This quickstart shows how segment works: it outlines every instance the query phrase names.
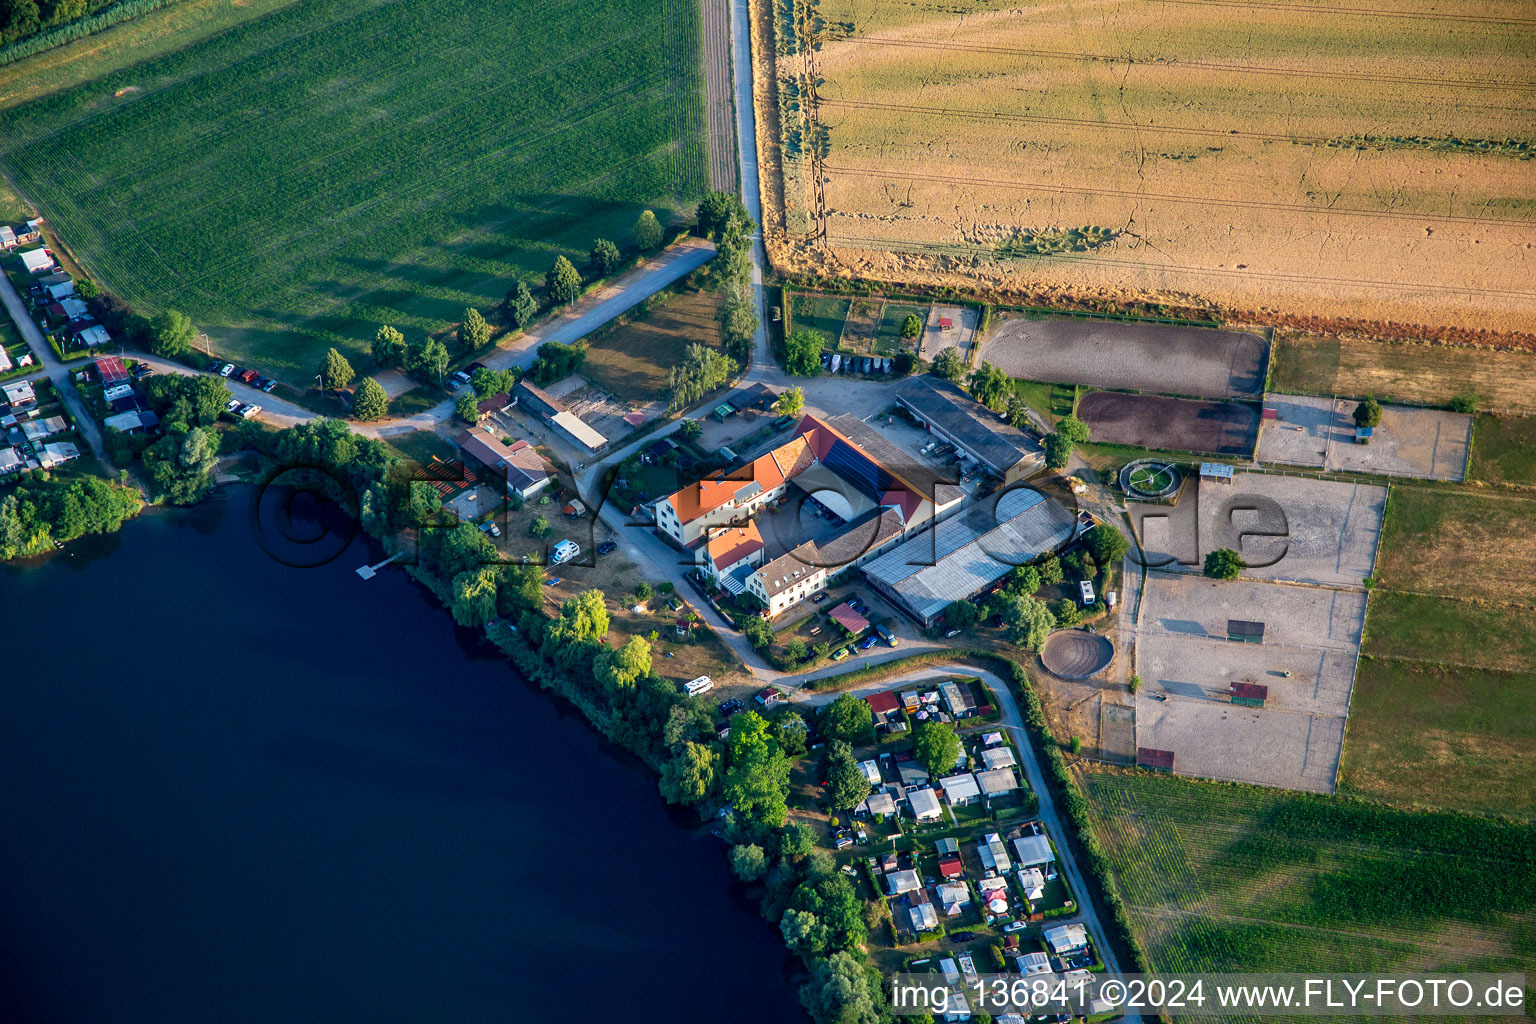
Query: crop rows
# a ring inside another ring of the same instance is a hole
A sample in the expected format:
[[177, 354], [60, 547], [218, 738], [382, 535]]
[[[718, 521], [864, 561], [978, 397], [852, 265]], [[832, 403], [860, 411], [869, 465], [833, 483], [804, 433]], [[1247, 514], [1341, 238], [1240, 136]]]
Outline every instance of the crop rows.
[[1518, 965], [1535, 954], [1520, 909], [1536, 905], [1536, 827], [1455, 815], [1405, 811], [1350, 800], [1188, 780], [1142, 772], [1095, 770], [1085, 776], [1098, 836], [1113, 867], [1114, 880], [1156, 969], [1172, 971], [1293, 970], [1379, 970], [1461, 966], [1454, 937], [1475, 932], [1486, 941], [1478, 953], [1504, 965]]
[[[581, 259], [596, 235], [625, 240], [639, 208], [680, 209], [697, 198], [706, 183], [698, 9], [686, 0], [542, 4], [347, 0], [286, 9], [174, 54], [0, 116], [0, 160], [26, 194], [40, 204], [86, 265], [117, 293], [147, 310], [180, 307], [238, 354], [275, 369], [307, 365], [318, 343], [357, 349], [382, 320], [431, 330], [455, 319], [466, 304], [494, 304], [516, 276], [541, 275], [557, 251]], [[102, 99], [130, 86], [139, 88], [118, 100]]]

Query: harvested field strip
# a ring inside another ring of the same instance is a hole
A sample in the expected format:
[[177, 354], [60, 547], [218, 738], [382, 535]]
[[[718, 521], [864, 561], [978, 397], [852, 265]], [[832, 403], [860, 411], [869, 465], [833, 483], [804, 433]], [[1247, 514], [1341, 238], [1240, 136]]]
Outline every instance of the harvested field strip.
[[[1281, 971], [1314, 969], [1317, 962], [1336, 964], [1338, 970], [1488, 969], [1522, 969], [1532, 954], [1528, 912], [1536, 897], [1536, 828], [1451, 814], [1398, 810], [1360, 802], [1240, 785], [1200, 782], [1148, 772], [1091, 767], [1081, 775], [1097, 838], [1104, 850], [1116, 886], [1155, 971]], [[1471, 887], [1466, 899], [1445, 900], [1443, 893]]]
[[1355, 684], [1340, 779], [1340, 792], [1409, 805], [1426, 805], [1531, 819], [1536, 813], [1536, 672], [1462, 668], [1394, 658], [1366, 657], [1361, 660]]
[[[1379, 290], [1426, 291], [1536, 299], [1536, 292], [1444, 286], [1426, 283], [1412, 284], [1394, 279], [1365, 279], [1203, 267], [1196, 265], [1117, 259], [1089, 253], [1061, 255], [1044, 254], [1029, 257], [1029, 261], [1048, 261], [1058, 264], [1079, 262], [1169, 271], [1206, 276], [1250, 279], [1257, 278], [1303, 284], [1346, 284]], [[970, 256], [993, 255], [995, 247], [957, 243], [938, 243], [899, 239], [847, 235], [829, 231], [826, 236], [829, 240], [854, 248], [870, 248], [894, 252], [920, 252]], [[1040, 187], [1040, 192], [1062, 191]], [[1015, 187], [1013, 183], [1002, 183], [1007, 187]], [[884, 177], [885, 172], [870, 172]]]
[[[1529, 81], [1510, 82], [1487, 79], [1467, 79], [1362, 73], [1323, 69], [1310, 69], [1166, 58], [1159, 62], [1159, 68], [1175, 69], [1188, 68], [1196, 70], [1279, 76], [1312, 80], [1318, 78], [1342, 81], [1503, 90], [1532, 88]], [[1118, 54], [1104, 54], [1035, 49], [988, 44], [873, 37], [851, 37], [854, 44], [912, 48], [950, 53], [954, 51], [1004, 54], [1050, 60], [1065, 60], [1109, 65], [1122, 64], [1139, 66], [1144, 62]]]
[[1514, 18], [1468, 14], [1451, 14], [1427, 11], [1421, 12], [1374, 8], [1363, 8], [1284, 3], [1266, 3], [1259, 0], [1159, 0], [1164, 3], [1188, 6], [1280, 11], [1290, 16], [1352, 15], [1373, 18], [1391, 18], [1500, 25], [1498, 26], [1536, 25], [1536, 19]]
[[[1324, 216], [1349, 216], [1377, 220], [1441, 221], [1451, 223], [1529, 227], [1533, 222], [1526, 218], [1510, 219], [1458, 216], [1444, 216], [1383, 210], [1352, 209], [1301, 204], [1229, 199], [1206, 196], [1162, 194], [1116, 190], [1104, 188], [1077, 188], [1061, 185], [979, 178], [956, 175], [934, 175], [827, 164], [826, 170], [840, 174], [907, 179], [950, 185], [959, 184], [1055, 194], [1106, 196], [1147, 201], [1152, 200], [1205, 207], [1216, 206], [1244, 209], [1264, 209]], [[1080, 124], [1104, 127], [1100, 122], [1084, 120]], [[1127, 129], [1142, 130], [1139, 126], [1126, 125]], [[1508, 294], [1536, 295], [1522, 291]]]

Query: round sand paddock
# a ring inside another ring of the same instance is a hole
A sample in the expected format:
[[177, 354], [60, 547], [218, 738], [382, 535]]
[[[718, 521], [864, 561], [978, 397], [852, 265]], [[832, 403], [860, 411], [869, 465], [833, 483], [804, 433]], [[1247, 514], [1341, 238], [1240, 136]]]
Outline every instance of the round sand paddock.
[[1113, 659], [1114, 647], [1106, 637], [1079, 629], [1067, 629], [1055, 632], [1047, 640], [1041, 652], [1042, 661], [1047, 669], [1058, 677], [1075, 680], [1090, 678], [1105, 669]]

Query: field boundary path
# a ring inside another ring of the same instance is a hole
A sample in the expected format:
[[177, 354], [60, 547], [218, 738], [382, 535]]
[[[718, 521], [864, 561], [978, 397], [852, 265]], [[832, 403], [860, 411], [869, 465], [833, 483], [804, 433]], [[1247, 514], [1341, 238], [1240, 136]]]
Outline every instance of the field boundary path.
[[711, 190], [735, 193], [739, 184], [735, 112], [732, 97], [731, 0], [703, 0], [703, 29], [706, 117], [710, 183]]

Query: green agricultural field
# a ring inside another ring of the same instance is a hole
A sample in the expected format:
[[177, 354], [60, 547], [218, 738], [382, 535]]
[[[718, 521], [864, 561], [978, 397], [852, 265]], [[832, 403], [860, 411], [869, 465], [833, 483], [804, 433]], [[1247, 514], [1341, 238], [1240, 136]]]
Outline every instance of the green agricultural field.
[[1508, 417], [1481, 415], [1476, 418], [1471, 469], [1472, 478], [1485, 482], [1536, 485], [1536, 416]]
[[1341, 792], [1408, 805], [1443, 807], [1529, 819], [1536, 817], [1536, 672], [1470, 668], [1369, 656], [1361, 660], [1352, 697], [1340, 775]]
[[1082, 776], [1099, 840], [1134, 929], [1155, 971], [1298, 971], [1532, 970], [1536, 965], [1536, 827], [1454, 814], [1401, 810], [1349, 799], [1187, 779], [1141, 771], [1091, 768]]
[[1371, 596], [1364, 648], [1366, 654], [1491, 669], [1512, 670], [1536, 666], [1536, 610], [1529, 606], [1503, 605], [1378, 590]]
[[638, 210], [650, 206], [664, 217], [689, 207], [706, 188], [698, 6], [689, 0], [603, 0], [535, 5], [498, 0], [335, 0], [284, 6], [168, 53], [151, 46], [145, 61], [126, 65], [115, 55], [104, 74], [0, 111], [0, 167], [92, 275], [144, 312], [179, 307], [215, 338], [219, 352], [296, 383], [308, 382], [317, 353], [330, 344], [358, 357], [382, 322], [419, 336], [459, 320], [465, 306], [493, 307], [516, 278], [540, 278], [558, 252], [582, 261], [595, 236], [626, 242]]

